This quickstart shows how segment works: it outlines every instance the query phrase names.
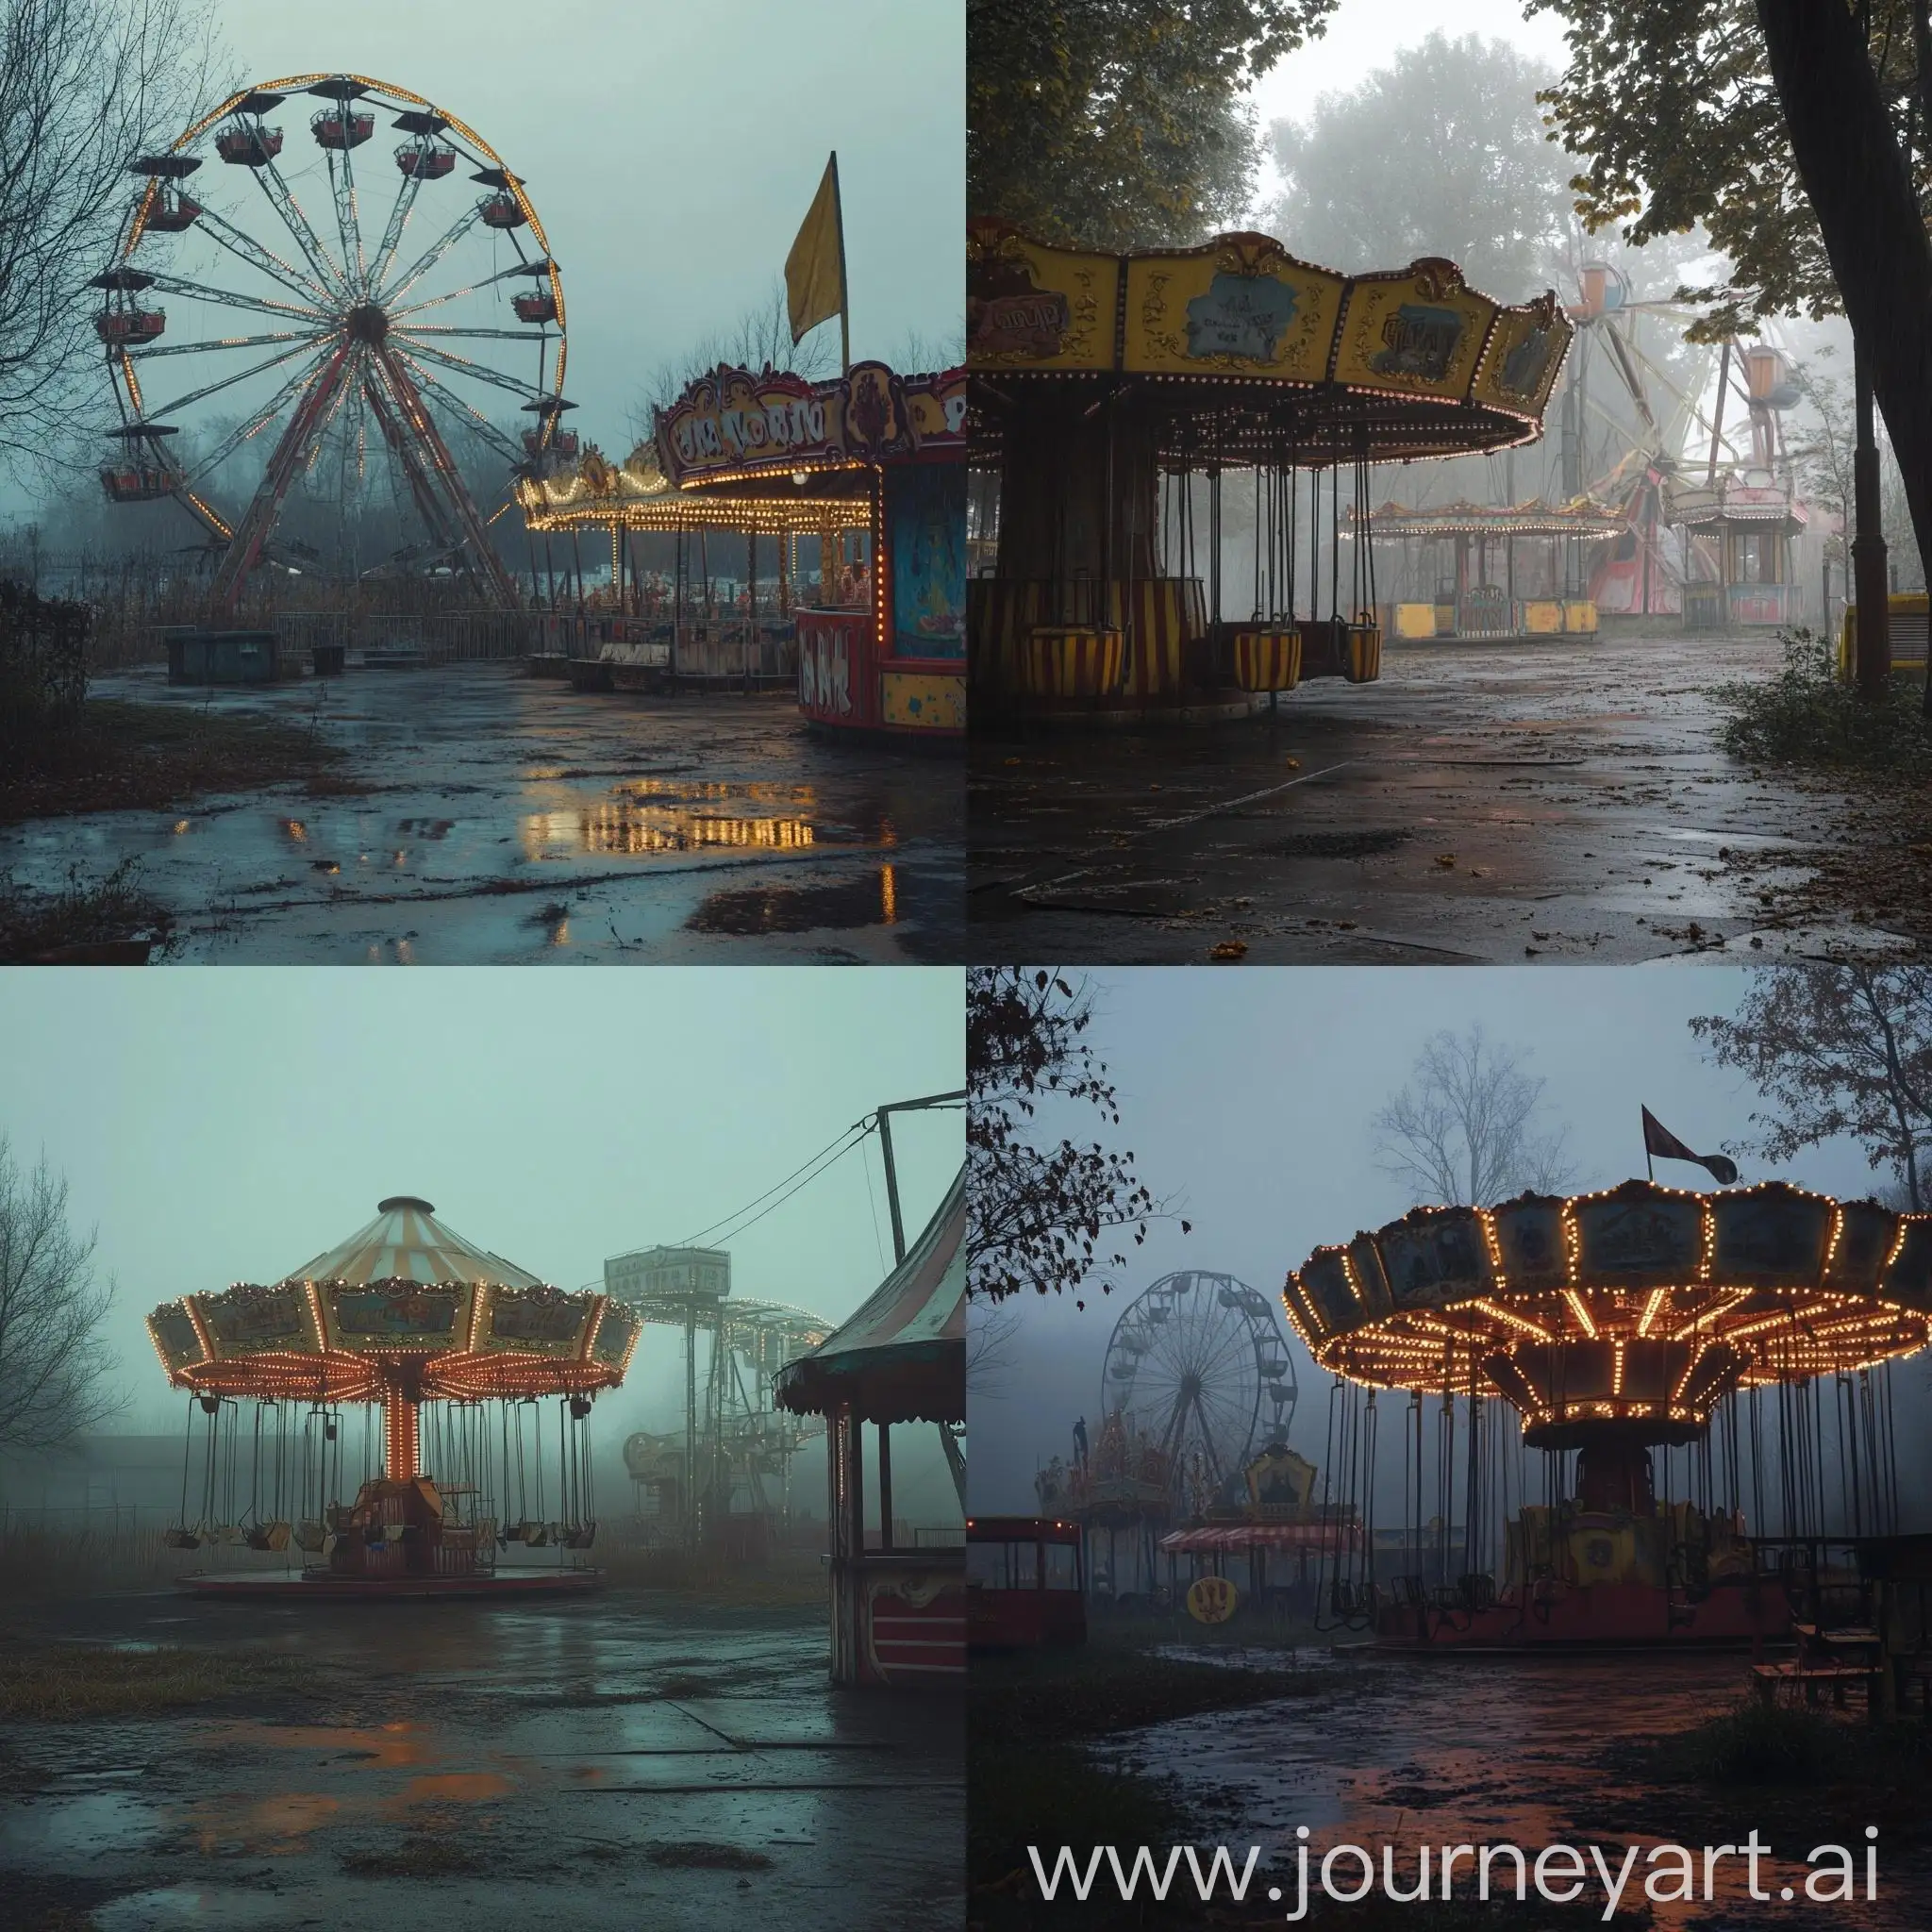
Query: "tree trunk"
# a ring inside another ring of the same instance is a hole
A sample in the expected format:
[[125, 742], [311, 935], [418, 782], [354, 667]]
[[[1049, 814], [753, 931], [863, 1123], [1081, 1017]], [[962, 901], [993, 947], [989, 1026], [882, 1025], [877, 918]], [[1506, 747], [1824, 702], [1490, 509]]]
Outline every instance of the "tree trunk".
[[1907, 169], [1890, 127], [1855, 10], [1840, 0], [1756, 0], [1796, 166], [1819, 224], [1828, 258], [1860, 352], [1869, 357], [1873, 386], [1900, 463], [1913, 526], [1923, 556], [1932, 536], [1932, 249]]

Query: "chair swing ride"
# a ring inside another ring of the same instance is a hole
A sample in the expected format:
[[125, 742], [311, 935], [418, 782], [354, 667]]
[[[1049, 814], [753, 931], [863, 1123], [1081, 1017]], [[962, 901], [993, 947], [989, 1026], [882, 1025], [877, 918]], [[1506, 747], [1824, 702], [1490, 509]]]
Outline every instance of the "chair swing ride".
[[[1564, 1198], [1528, 1194], [1492, 1208], [1428, 1207], [1343, 1245], [1319, 1247], [1283, 1290], [1290, 1319], [1320, 1366], [1333, 1374], [1322, 1513], [1353, 1528], [1337, 1541], [1320, 1594], [1324, 1615], [1393, 1645], [1440, 1647], [1750, 1642], [1788, 1636], [1795, 1612], [1831, 1586], [1828, 1550], [1895, 1529], [1899, 1495], [1889, 1366], [1932, 1338], [1932, 1216], [1818, 1195], [1781, 1182], [1700, 1194], [1633, 1179], [1613, 1190]], [[1377, 1395], [1405, 1393], [1401, 1528], [1377, 1539]], [[1499, 1401], [1517, 1411], [1521, 1450], [1545, 1451], [1541, 1502], [1529, 1465], [1493, 1417]], [[1435, 1481], [1424, 1481], [1424, 1439], [1434, 1433]], [[1381, 1575], [1377, 1545], [1405, 1574]]]
[[[597, 1394], [623, 1383], [641, 1328], [631, 1310], [604, 1293], [563, 1291], [455, 1235], [419, 1197], [387, 1197], [370, 1224], [273, 1285], [243, 1284], [162, 1305], [147, 1319], [150, 1336], [171, 1382], [190, 1394], [181, 1516], [165, 1539], [173, 1548], [294, 1553], [306, 1560], [294, 1575], [256, 1569], [189, 1574], [181, 1583], [200, 1594], [279, 1593], [297, 1583], [332, 1597], [569, 1592], [593, 1587], [598, 1574], [583, 1561], [597, 1533], [588, 1423]], [[555, 1550], [557, 1562], [499, 1563], [499, 1552]], [[348, 1455], [349, 1409], [360, 1409], [359, 1461]], [[190, 1507], [197, 1433], [201, 1487], [198, 1511]], [[247, 1442], [246, 1501], [240, 1465]], [[543, 1404], [557, 1402], [554, 1433]]]

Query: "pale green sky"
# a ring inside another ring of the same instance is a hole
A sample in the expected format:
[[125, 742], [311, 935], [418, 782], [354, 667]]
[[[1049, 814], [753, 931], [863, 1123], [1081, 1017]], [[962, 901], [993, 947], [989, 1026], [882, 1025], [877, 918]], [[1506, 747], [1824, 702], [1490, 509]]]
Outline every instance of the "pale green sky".
[[[382, 1195], [417, 1193], [469, 1240], [567, 1288], [598, 1280], [606, 1256], [690, 1236], [765, 1191], [879, 1103], [957, 1089], [963, 1081], [963, 975], [958, 969], [675, 968], [578, 977], [532, 969], [452, 969], [390, 978], [325, 969], [232, 969], [190, 973], [0, 971], [0, 1128], [29, 1165], [42, 1151], [69, 1182], [75, 1221], [99, 1228], [99, 1266], [120, 1283], [110, 1333], [134, 1406], [123, 1427], [174, 1427], [178, 1420], [141, 1324], [153, 1306], [182, 1293], [276, 1278], [370, 1221]], [[733, 1241], [733, 1291], [843, 1317], [877, 1285], [891, 1251], [874, 1141]], [[894, 1134], [909, 1240], [940, 1199], [964, 1154], [961, 1113], [902, 1117]], [[671, 1381], [672, 1331], [650, 1329], [633, 1368], [636, 1403]]]

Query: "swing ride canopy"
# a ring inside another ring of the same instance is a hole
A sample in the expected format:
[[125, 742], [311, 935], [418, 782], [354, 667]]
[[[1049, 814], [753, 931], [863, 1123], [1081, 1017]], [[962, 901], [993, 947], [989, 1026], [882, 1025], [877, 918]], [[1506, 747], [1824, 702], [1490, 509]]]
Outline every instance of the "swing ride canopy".
[[974, 377], [974, 459], [997, 460], [1011, 419], [1058, 394], [1077, 412], [1099, 405], [1110, 388], [1160, 416], [1160, 459], [1194, 467], [1389, 460], [1492, 450], [1533, 440], [1574, 330], [1553, 295], [1508, 308], [1467, 287], [1455, 262], [1425, 257], [1402, 269], [1346, 275], [1298, 260], [1271, 236], [1227, 233], [1197, 247], [1118, 255], [1048, 245], [996, 219], [968, 222], [967, 363]]
[[431, 1203], [396, 1195], [381, 1202], [375, 1221], [273, 1285], [242, 1284], [164, 1304], [147, 1319], [151, 1340], [173, 1385], [205, 1394], [354, 1403], [589, 1394], [622, 1383], [640, 1333], [638, 1317], [609, 1295], [561, 1291], [463, 1239], [436, 1219]]
[[943, 1201], [908, 1253], [863, 1306], [810, 1353], [782, 1369], [774, 1384], [775, 1404], [795, 1413], [827, 1413], [847, 1403], [859, 1420], [889, 1424], [917, 1420], [960, 1424], [965, 1420], [965, 1171], [962, 1167]]
[[[1460, 499], [1445, 505], [1410, 508], [1395, 501], [1384, 501], [1366, 520], [1374, 535], [1407, 539], [1521, 537], [1600, 539], [1619, 535], [1629, 525], [1625, 514], [1586, 495], [1555, 506], [1536, 497], [1519, 504], [1486, 506]], [[1357, 520], [1350, 512], [1345, 520], [1352, 526]]]
[[1562, 1450], [1607, 1439], [1681, 1444], [1703, 1435], [1716, 1402], [1735, 1390], [1848, 1373], [1923, 1348], [1932, 1334], [1932, 1215], [1898, 1214], [1871, 1201], [1840, 1202], [1779, 1182], [1706, 1195], [1633, 1179], [1611, 1191], [1562, 1198], [1530, 1193], [1492, 1208], [1426, 1207], [1345, 1245], [1319, 1247], [1287, 1280], [1283, 1297], [1292, 1323], [1321, 1367], [1368, 1387], [1503, 1396], [1520, 1411], [1529, 1445]]

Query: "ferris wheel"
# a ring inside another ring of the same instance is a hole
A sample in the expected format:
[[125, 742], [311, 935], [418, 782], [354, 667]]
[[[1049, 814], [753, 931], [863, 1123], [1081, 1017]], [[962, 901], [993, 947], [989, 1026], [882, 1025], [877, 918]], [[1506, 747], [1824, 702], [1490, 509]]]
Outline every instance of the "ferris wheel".
[[[165, 153], [136, 157], [128, 170], [141, 181], [112, 262], [92, 283], [104, 298], [95, 319], [119, 418], [100, 479], [113, 502], [176, 499], [199, 520], [220, 550], [214, 598], [232, 608], [250, 569], [278, 556], [275, 532], [295, 491], [313, 488], [341, 512], [387, 489], [425, 540], [400, 554], [405, 566], [462, 576], [491, 605], [515, 606], [518, 589], [495, 554], [461, 459], [477, 478], [510, 475], [575, 453], [575, 436], [562, 429], [565, 320], [561, 275], [522, 180], [474, 129], [417, 94], [364, 76], [310, 74], [246, 88], [185, 131]], [[305, 94], [320, 104], [295, 142], [272, 117]], [[386, 167], [362, 153], [385, 113], [402, 137]], [[258, 476], [229, 481], [258, 438], [267, 450]], [[225, 482], [244, 503], [233, 515], [214, 507]], [[460, 166], [485, 192], [475, 197], [450, 180]]]
[[1109, 1339], [1103, 1372], [1103, 1407], [1123, 1412], [1141, 1434], [1161, 1450], [1177, 1481], [1191, 1480], [1195, 1467], [1208, 1491], [1221, 1491], [1259, 1447], [1285, 1439], [1298, 1396], [1293, 1365], [1274, 1307], [1264, 1295], [1229, 1274], [1191, 1269], [1168, 1274], [1150, 1285], [1122, 1313]]

